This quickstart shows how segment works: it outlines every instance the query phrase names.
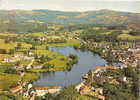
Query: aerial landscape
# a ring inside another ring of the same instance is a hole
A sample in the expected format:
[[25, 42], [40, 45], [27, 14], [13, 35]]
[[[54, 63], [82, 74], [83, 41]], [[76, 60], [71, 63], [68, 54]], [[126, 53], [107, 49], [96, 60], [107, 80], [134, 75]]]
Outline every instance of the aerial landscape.
[[129, 0], [124, 0], [116, 2], [112, 0], [94, 1], [88, 0], [73, 0], [67, 2], [63, 0], [53, 1], [55, 0], [37, 0], [37, 3], [32, 0], [0, 0], [0, 100], [140, 100], [140, 2], [136, 0], [132, 2]]

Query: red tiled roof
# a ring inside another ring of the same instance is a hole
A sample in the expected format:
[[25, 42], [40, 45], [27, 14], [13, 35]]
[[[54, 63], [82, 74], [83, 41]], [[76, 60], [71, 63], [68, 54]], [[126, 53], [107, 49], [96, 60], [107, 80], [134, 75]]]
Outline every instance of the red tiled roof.
[[17, 86], [13, 88], [11, 88], [11, 90], [12, 92], [16, 92], [22, 89], [22, 86]]
[[107, 65], [109, 66], [96, 66], [96, 68], [92, 70], [101, 69], [105, 69], [103, 68], [112, 69], [119, 69], [115, 66]]
[[60, 89], [64, 87], [58, 86], [41, 86], [39, 87], [35, 87], [36, 90], [41, 90], [54, 89]]

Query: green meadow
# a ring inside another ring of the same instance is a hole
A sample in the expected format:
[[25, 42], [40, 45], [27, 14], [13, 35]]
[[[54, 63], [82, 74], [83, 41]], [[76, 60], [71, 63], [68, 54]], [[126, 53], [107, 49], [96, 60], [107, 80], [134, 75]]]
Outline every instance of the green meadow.
[[[36, 72], [53, 71], [65, 70], [70, 69], [73, 63], [74, 63], [73, 59], [68, 56], [65, 56], [59, 53], [55, 52], [49, 50], [48, 47], [57, 46], [80, 46], [80, 41], [72, 39], [65, 40], [64, 37], [65, 36], [59, 35], [56, 36], [52, 35], [48, 35], [41, 32], [37, 32], [39, 33], [31, 33], [21, 34], [11, 33], [3, 34], [5, 33], [0, 33], [0, 89], [7, 90], [18, 85], [19, 80], [25, 82], [31, 82], [37, 79], [38, 78], [38, 74], [37, 76]], [[20, 75], [20, 71], [22, 70], [26, 71], [25, 72], [24, 76], [21, 79]], [[29, 69], [25, 68], [29, 65], [31, 65], [31, 68]], [[24, 59], [24, 57], [31, 58], [29, 59]], [[37, 66], [42, 66], [42, 68], [38, 68]], [[29, 52], [33, 53], [30, 56]], [[8, 59], [8, 62], [5, 61], [5, 59]], [[16, 69], [15, 66], [18, 66]], [[43, 41], [41, 40], [43, 37]], [[53, 28], [55, 27], [50, 27]], [[22, 68], [17, 68], [20, 67]]]

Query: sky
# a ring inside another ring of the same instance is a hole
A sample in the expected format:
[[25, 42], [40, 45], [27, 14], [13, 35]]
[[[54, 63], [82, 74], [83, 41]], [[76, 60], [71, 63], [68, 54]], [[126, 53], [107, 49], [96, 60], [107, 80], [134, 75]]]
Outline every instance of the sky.
[[140, 13], [140, 0], [0, 0], [0, 9], [5, 9], [9, 10], [16, 9], [28, 10], [37, 9], [47, 9], [52, 10], [69, 11], [87, 11], [94, 10], [107, 9], [120, 11], [135, 12]]

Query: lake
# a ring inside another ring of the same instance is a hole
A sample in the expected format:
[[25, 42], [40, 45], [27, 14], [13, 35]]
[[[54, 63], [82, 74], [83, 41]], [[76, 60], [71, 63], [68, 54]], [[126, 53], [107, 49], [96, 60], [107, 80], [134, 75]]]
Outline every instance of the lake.
[[72, 47], [67, 46], [65, 47], [49, 47], [50, 50], [61, 53], [62, 54], [68, 56], [70, 54], [74, 54], [78, 56], [78, 63], [73, 65], [72, 69], [69, 71], [65, 71], [49, 72], [38, 73], [40, 77], [37, 81], [33, 82], [34, 85], [45, 86], [64, 86], [75, 85], [81, 82], [82, 80], [82, 76], [85, 74], [91, 69], [95, 68], [97, 66], [103, 65], [107, 64], [107, 61], [100, 57], [100, 56], [89, 51], [83, 51], [75, 49]]

